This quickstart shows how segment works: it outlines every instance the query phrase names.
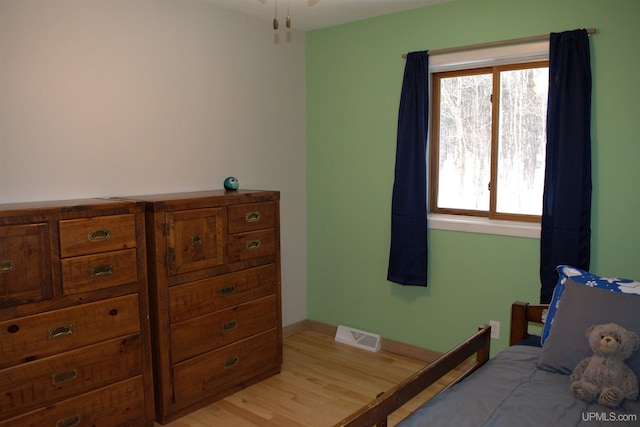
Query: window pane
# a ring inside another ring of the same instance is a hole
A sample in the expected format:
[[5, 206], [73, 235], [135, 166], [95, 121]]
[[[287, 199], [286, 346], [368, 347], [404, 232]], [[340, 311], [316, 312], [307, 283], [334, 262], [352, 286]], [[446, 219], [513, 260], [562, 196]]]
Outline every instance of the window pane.
[[491, 94], [492, 78], [491, 74], [480, 74], [446, 78], [440, 80], [440, 95], [439, 161], [438, 197], [437, 204], [439, 208], [450, 208], [489, 211], [489, 198], [488, 187], [490, 179], [491, 119]]
[[546, 120], [548, 77], [548, 67], [522, 70], [502, 71], [500, 75], [500, 107], [498, 153], [498, 178], [496, 211], [503, 213], [542, 215], [542, 198], [544, 175], [546, 136]]

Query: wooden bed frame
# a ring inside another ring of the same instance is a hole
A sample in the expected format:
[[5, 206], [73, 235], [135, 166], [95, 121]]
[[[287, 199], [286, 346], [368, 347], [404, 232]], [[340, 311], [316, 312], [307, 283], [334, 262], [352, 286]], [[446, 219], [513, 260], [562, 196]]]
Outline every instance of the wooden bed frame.
[[[449, 385], [445, 389], [457, 383], [484, 364], [489, 358], [491, 328], [487, 325], [481, 325], [475, 334], [431, 363], [388, 391], [379, 394], [377, 398], [339, 422], [333, 427], [386, 427], [389, 415], [453, 369], [465, 362], [470, 366]], [[536, 334], [529, 333], [529, 324], [542, 324], [543, 310], [547, 309], [548, 305], [537, 304], [533, 305], [517, 301], [512, 304], [511, 311], [510, 346]], [[469, 359], [474, 356], [475, 360], [469, 363]]]

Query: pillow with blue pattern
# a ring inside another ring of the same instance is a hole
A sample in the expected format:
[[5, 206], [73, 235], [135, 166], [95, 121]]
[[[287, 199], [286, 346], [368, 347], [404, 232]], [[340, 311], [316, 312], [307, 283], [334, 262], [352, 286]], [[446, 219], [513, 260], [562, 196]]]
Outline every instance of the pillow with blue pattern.
[[640, 282], [628, 279], [618, 278], [609, 278], [601, 277], [574, 267], [566, 265], [561, 265], [556, 268], [559, 276], [558, 281], [554, 290], [541, 337], [541, 342], [543, 345], [547, 338], [557, 310], [560, 299], [565, 289], [564, 284], [569, 277], [578, 284], [601, 289], [628, 294], [640, 295]]

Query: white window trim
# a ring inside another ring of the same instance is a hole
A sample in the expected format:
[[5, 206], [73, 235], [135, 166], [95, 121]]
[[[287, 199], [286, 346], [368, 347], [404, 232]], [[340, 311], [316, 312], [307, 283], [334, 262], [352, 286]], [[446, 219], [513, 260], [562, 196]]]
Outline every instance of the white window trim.
[[[514, 45], [434, 55], [429, 57], [429, 72], [431, 73], [500, 65], [521, 62], [530, 62], [548, 60], [549, 50], [549, 41]], [[433, 229], [499, 235], [528, 238], [540, 238], [541, 227], [539, 223], [498, 220], [479, 217], [458, 215], [436, 214], [429, 213], [427, 220], [428, 228]]]
[[429, 57], [429, 69], [430, 73], [458, 70], [525, 62], [532, 62], [544, 60], [548, 60], [549, 54], [549, 41], [512, 45], [481, 49], [449, 53], [437, 54]]
[[465, 232], [485, 234], [489, 234], [528, 238], [540, 238], [541, 228], [540, 223], [497, 220], [482, 217], [478, 217], [459, 215], [435, 214], [429, 214], [427, 218], [427, 224], [429, 229]]

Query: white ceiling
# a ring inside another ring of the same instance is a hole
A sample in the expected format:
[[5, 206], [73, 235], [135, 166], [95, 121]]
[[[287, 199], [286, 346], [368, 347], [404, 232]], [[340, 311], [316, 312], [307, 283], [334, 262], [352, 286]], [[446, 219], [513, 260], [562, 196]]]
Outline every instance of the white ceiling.
[[292, 28], [304, 31], [336, 25], [382, 15], [448, 2], [455, 0], [206, 0], [211, 3], [222, 8], [257, 17], [269, 22], [265, 24], [271, 26], [274, 18], [276, 2], [277, 1], [277, 15], [280, 30], [285, 29], [285, 19], [288, 7], [292, 23]]

